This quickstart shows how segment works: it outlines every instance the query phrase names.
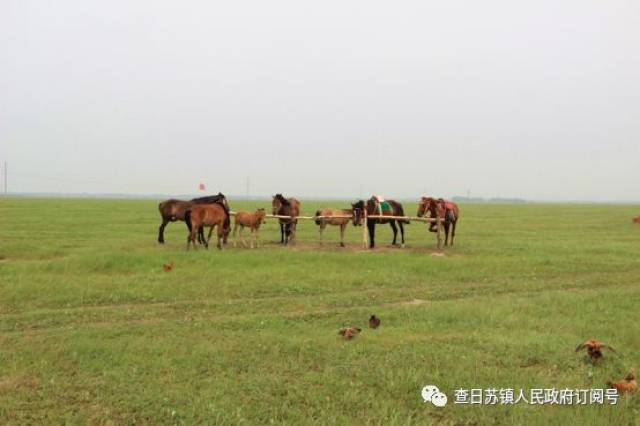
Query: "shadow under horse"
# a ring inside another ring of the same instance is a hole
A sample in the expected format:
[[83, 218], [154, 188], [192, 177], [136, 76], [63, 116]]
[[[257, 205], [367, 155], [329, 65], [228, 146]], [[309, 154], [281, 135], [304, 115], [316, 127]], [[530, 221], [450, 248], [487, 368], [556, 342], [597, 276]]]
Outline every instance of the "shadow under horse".
[[366, 201], [360, 200], [352, 205], [353, 225], [356, 226], [362, 225], [366, 211], [367, 219], [367, 225], [369, 236], [369, 246], [371, 249], [375, 248], [375, 228], [376, 224], [384, 224], [389, 223], [393, 231], [393, 238], [392, 245], [397, 247], [397, 232], [399, 227], [401, 235], [401, 247], [404, 247], [404, 224], [410, 224], [408, 220], [397, 219], [371, 218], [368, 216], [404, 216], [404, 212], [402, 204], [394, 200], [379, 201], [375, 196]]
[[[164, 233], [165, 228], [169, 222], [181, 221], [185, 221], [185, 213], [195, 205], [206, 204], [220, 204], [228, 214], [229, 210], [227, 199], [220, 191], [217, 195], [195, 198], [189, 201], [185, 200], [171, 199], [159, 203], [158, 208], [161, 216], [162, 222], [159, 228], [158, 241], [161, 244], [165, 244]], [[198, 242], [202, 244], [205, 242], [204, 231], [200, 228], [197, 235]], [[192, 231], [188, 222], [187, 225], [190, 233]], [[225, 234], [225, 244], [227, 236]]]

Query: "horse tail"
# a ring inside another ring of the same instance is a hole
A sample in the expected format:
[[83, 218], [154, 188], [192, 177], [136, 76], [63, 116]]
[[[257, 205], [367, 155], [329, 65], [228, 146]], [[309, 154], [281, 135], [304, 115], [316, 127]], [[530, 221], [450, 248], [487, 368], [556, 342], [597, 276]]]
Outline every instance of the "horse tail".
[[223, 226], [224, 235], [228, 235], [231, 229], [231, 225], [230, 214], [228, 210], [226, 208], [225, 211], [226, 214]]
[[456, 220], [456, 216], [453, 210], [454, 209], [447, 209], [445, 215], [445, 221], [448, 222], [455, 222]]
[[317, 217], [321, 215], [321, 211], [319, 210], [317, 210], [315, 214], [316, 219], [315, 220], [316, 225], [320, 225], [321, 224], [321, 220], [317, 218]]
[[192, 231], [191, 210], [187, 210], [185, 213], [185, 222], [188, 228], [189, 232], [191, 232]]

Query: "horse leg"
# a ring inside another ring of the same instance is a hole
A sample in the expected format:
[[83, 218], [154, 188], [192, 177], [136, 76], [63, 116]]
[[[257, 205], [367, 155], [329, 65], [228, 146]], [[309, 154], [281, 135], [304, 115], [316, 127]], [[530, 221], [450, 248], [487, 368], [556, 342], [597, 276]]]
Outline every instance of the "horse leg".
[[291, 232], [291, 228], [292, 224], [291, 223], [287, 223], [284, 227], [285, 236], [285, 240], [284, 244], [286, 245], [290, 242]]
[[397, 229], [396, 224], [394, 220], [393, 220], [389, 222], [391, 227], [393, 231], [393, 240], [392, 245], [395, 246], [397, 245], [396, 239], [397, 241]]
[[454, 241], [456, 225], [457, 220], [453, 220], [455, 221], [452, 221], [452, 229], [451, 242], [451, 246], [455, 245], [454, 244]]
[[375, 234], [375, 223], [371, 221], [367, 221], [367, 225], [369, 233], [370, 248], [372, 249], [375, 248], [375, 240], [374, 242]]
[[253, 249], [254, 247], [255, 232], [255, 228], [254, 227], [250, 227], [251, 236], [250, 237], [250, 248]]
[[403, 249], [405, 245], [404, 234], [404, 227], [402, 222], [400, 221], [398, 221], [398, 225], [400, 229], [401, 234], [401, 238], [402, 244], [401, 242], [401, 246]]
[[242, 224], [240, 228], [240, 234], [239, 232], [241, 242], [242, 242], [243, 247], [246, 247], [246, 241], [243, 236], [243, 232], [245, 227]]
[[340, 247], [345, 247], [344, 240], [344, 235], [346, 227], [346, 223], [340, 225]]
[[237, 232], [238, 224], [237, 221], [234, 225], [233, 230], [233, 243], [235, 249], [237, 246]]
[[203, 236], [203, 238], [205, 247], [208, 249], [210, 240], [212, 235], [213, 230], [215, 225], [211, 226], [210, 225], [209, 234], [208, 232], [208, 236], [205, 241], [204, 238]]
[[[217, 229], [217, 246], [219, 250], [223, 250], [224, 241], [225, 235], [225, 230], [224, 223], [220, 223], [222, 224], [214, 225]], [[213, 225], [212, 228], [210, 229], [213, 229]]]
[[321, 247], [323, 244], [323, 239], [324, 223], [321, 223], [319, 227], [319, 240]]
[[449, 245], [448, 244], [448, 240], [450, 227], [450, 221], [446, 220], [445, 221], [444, 225], [445, 235], [445, 246]]
[[292, 227], [290, 231], [290, 240], [293, 245], [295, 245], [295, 238], [297, 226], [297, 219], [292, 223]]
[[202, 226], [198, 228], [198, 242], [202, 244], [203, 244], [205, 239], [204, 236], [204, 227]]
[[187, 242], [187, 252], [190, 248], [191, 244], [193, 244], [193, 247], [195, 251], [197, 248], [197, 246], [195, 242], [196, 238], [196, 233], [192, 227], [188, 235]]
[[255, 230], [255, 247], [258, 248], [258, 237], [259, 227], [256, 227]]
[[284, 237], [285, 233], [284, 228], [285, 228], [283, 223], [281, 222], [280, 221], [281, 238], [281, 244], [285, 244], [285, 240]]
[[166, 226], [169, 222], [170, 221], [164, 218], [163, 217], [162, 223], [159, 228], [158, 239], [158, 243], [163, 244], [165, 243], [164, 236], [164, 230]]

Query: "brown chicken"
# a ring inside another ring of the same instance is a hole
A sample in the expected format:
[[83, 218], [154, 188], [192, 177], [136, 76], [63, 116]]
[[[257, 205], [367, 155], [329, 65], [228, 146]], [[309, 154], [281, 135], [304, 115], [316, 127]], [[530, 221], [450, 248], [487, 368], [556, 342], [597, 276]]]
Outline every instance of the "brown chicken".
[[609, 388], [614, 388], [620, 393], [629, 393], [637, 391], [637, 383], [636, 368], [631, 368], [629, 372], [625, 378], [617, 382], [613, 382], [609, 381], [607, 384]]
[[614, 352], [616, 352], [612, 347], [606, 344], [599, 342], [595, 339], [591, 339], [581, 344], [576, 348], [576, 352], [577, 352], [586, 348], [587, 349], [587, 353], [591, 360], [595, 362], [599, 360], [603, 357], [602, 349], [608, 349]]
[[170, 262], [172, 263], [167, 263], [163, 264], [163, 269], [165, 272], [169, 272], [175, 267], [174, 262]]
[[377, 316], [373, 314], [370, 318], [369, 321], [369, 327], [375, 329], [379, 327], [381, 323], [381, 321]]
[[361, 328], [353, 327], [348, 327], [341, 329], [339, 332], [340, 336], [341, 334], [345, 339], [350, 340], [357, 336], [357, 334], [361, 332]]

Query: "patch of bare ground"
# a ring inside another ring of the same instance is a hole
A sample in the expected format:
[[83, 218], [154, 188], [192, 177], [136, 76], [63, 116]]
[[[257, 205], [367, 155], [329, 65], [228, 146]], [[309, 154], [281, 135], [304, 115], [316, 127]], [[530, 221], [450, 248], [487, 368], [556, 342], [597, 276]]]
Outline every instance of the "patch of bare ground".
[[36, 390], [40, 385], [40, 380], [34, 376], [24, 375], [18, 375], [16, 376], [9, 376], [0, 378], [0, 394], [13, 392], [22, 389]]
[[402, 247], [399, 245], [378, 245], [373, 249], [363, 248], [362, 244], [347, 243], [345, 247], [340, 247], [338, 242], [329, 242], [325, 241], [322, 245], [318, 242], [306, 241], [299, 241], [284, 247], [279, 241], [270, 241], [261, 243], [260, 248], [274, 248], [279, 247], [283, 249], [289, 249], [293, 251], [323, 251], [338, 252], [361, 253], [396, 253], [400, 252], [421, 253], [433, 253], [434, 246], [427, 244], [420, 246], [413, 247], [409, 246]]

